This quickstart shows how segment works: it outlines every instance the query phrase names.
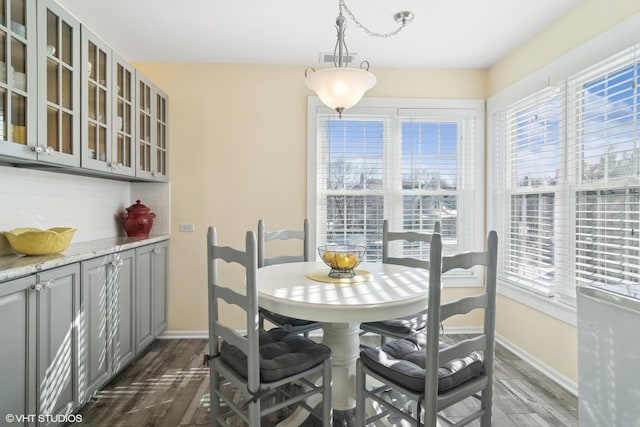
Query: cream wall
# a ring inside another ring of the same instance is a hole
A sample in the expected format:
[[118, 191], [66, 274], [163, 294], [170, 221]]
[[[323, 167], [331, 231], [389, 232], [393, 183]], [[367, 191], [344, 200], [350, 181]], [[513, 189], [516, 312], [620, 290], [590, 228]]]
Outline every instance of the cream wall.
[[[565, 54], [636, 13], [640, 12], [640, 2], [635, 0], [583, 0], [577, 6], [488, 70], [488, 88], [489, 96], [493, 95], [561, 56]], [[514, 345], [573, 382], [577, 382], [577, 336], [575, 327], [519, 303], [507, 297], [501, 296], [498, 301], [497, 324], [497, 334]]]
[[[306, 214], [306, 179], [307, 97], [312, 94], [304, 85], [304, 67], [285, 66], [206, 64], [186, 63], [136, 63], [137, 67], [169, 95], [170, 124], [171, 238], [169, 274], [169, 332], [203, 331], [207, 330], [206, 265], [205, 255], [206, 229], [210, 224], [217, 226], [220, 243], [242, 248], [245, 230], [256, 230], [258, 218], [263, 218], [269, 229], [299, 227]], [[486, 98], [486, 71], [374, 69], [379, 83], [368, 95], [387, 97]], [[195, 223], [195, 233], [179, 233], [179, 223]], [[243, 320], [230, 311], [225, 314], [236, 316], [236, 327], [243, 328]], [[223, 278], [236, 278], [233, 272]]]

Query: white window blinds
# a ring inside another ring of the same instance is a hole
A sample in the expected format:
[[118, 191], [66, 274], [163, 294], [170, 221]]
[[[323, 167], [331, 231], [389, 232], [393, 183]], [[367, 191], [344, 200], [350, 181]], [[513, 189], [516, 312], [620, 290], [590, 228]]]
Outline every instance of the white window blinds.
[[497, 164], [500, 169], [499, 179], [500, 193], [505, 197], [500, 200], [503, 235], [501, 272], [505, 279], [534, 289], [548, 295], [548, 288], [554, 285], [555, 267], [555, 234], [557, 193], [559, 189], [561, 153], [560, 142], [560, 112], [559, 91], [555, 88], [549, 88], [508, 106], [499, 116], [500, 144], [503, 160]]
[[640, 186], [640, 91], [638, 87], [640, 82], [638, 48], [634, 47], [589, 68], [569, 79], [568, 89], [572, 95], [570, 109], [576, 113], [574, 131], [568, 141], [575, 154], [576, 202], [576, 279], [578, 284], [605, 285], [618, 285], [637, 284], [640, 280], [639, 196]]
[[[316, 174], [308, 178], [317, 187], [308, 193], [316, 197], [310, 205], [315, 211], [317, 244], [335, 243], [363, 245], [367, 247], [366, 261], [380, 261], [382, 252], [382, 223], [388, 218], [391, 230], [408, 230], [432, 232], [436, 221], [440, 221], [446, 251], [457, 252], [483, 246], [483, 179], [477, 179], [484, 174], [482, 144], [483, 128], [478, 129], [477, 123], [484, 120], [482, 103], [473, 101], [453, 102], [458, 108], [443, 108], [359, 107], [352, 109], [340, 119], [326, 108], [317, 106], [313, 112], [315, 122], [313, 150], [318, 154], [309, 169]], [[406, 246], [397, 249], [403, 253], [428, 258], [428, 247]]]
[[388, 116], [374, 114], [352, 114], [340, 120], [335, 114], [321, 114], [317, 115], [319, 144], [318, 157], [318, 204], [319, 238], [322, 243], [333, 243], [362, 245], [368, 247], [367, 260], [376, 260], [381, 258], [381, 233], [384, 216], [384, 200], [388, 185], [386, 174], [386, 159], [390, 138], [390, 121]]
[[640, 65], [639, 48], [635, 46], [581, 71], [568, 76], [555, 87], [549, 87], [496, 109], [493, 115], [492, 162], [496, 167], [492, 174], [492, 200], [496, 207], [493, 220], [505, 236], [500, 253], [500, 277], [503, 281], [520, 285], [544, 294], [560, 296], [574, 304], [575, 284], [606, 285], [629, 285], [640, 281], [640, 135]]

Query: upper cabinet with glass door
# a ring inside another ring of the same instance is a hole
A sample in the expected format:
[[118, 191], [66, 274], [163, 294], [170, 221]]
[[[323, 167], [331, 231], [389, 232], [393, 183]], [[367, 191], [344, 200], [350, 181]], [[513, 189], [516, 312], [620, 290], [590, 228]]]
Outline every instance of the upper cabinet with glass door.
[[80, 166], [80, 81], [79, 74], [81, 70], [80, 39], [80, 23], [67, 12], [52, 0], [38, 0], [38, 60], [39, 77], [38, 86], [38, 143], [35, 148], [39, 153], [38, 159], [47, 162], [71, 166]]
[[137, 91], [136, 102], [137, 107], [136, 126], [137, 164], [136, 177], [158, 181], [167, 181], [168, 175], [167, 153], [168, 148], [167, 107], [167, 96], [161, 91], [148, 79], [138, 72], [136, 76], [136, 87]]
[[82, 27], [81, 51], [82, 55], [81, 70], [81, 109], [82, 113], [81, 126], [81, 134], [82, 142], [81, 146], [82, 158], [81, 162], [82, 168], [91, 169], [106, 172], [111, 172], [112, 158], [111, 150], [112, 132], [112, 125], [111, 92], [113, 88], [112, 77], [112, 52], [110, 47], [87, 29], [86, 27]]
[[36, 0], [0, 0], [0, 155], [33, 160], [38, 158], [37, 148], [37, 87]]
[[116, 53], [114, 51], [112, 63], [113, 83], [115, 87], [112, 93], [112, 108], [113, 126], [111, 154], [111, 167], [113, 172], [120, 175], [135, 176], [135, 115], [136, 111], [135, 100], [135, 69]]

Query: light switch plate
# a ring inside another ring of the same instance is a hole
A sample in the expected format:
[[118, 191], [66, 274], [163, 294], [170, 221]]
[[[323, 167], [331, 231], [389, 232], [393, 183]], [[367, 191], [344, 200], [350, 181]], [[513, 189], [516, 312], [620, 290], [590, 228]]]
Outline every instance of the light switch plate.
[[179, 226], [179, 231], [182, 232], [194, 232], [194, 224], [190, 223], [180, 223]]

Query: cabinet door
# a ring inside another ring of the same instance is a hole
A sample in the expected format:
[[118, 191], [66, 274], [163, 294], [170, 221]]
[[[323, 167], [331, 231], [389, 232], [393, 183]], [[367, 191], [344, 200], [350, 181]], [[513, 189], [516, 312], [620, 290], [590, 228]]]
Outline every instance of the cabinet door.
[[77, 406], [78, 398], [77, 382], [78, 366], [77, 357], [83, 350], [79, 344], [75, 323], [79, 316], [80, 293], [79, 288], [80, 271], [79, 264], [72, 264], [38, 274], [38, 283], [43, 289], [37, 293], [38, 372], [37, 377], [37, 413], [56, 415], [71, 413]]
[[167, 272], [168, 250], [168, 242], [154, 244], [153, 254], [154, 272], [153, 290], [154, 296], [154, 336], [158, 336], [161, 332], [165, 330], [167, 326]]
[[155, 170], [155, 145], [157, 128], [153, 125], [156, 115], [156, 106], [154, 94], [154, 86], [152, 82], [145, 77], [140, 72], [136, 72], [136, 139], [137, 155], [136, 176], [140, 178], [153, 179]]
[[38, 41], [38, 68], [39, 72], [38, 91], [38, 145], [38, 160], [46, 162], [80, 167], [80, 78], [79, 73], [81, 69], [80, 42], [80, 26], [77, 20], [52, 0], [38, 1], [37, 17], [39, 22]]
[[136, 133], [135, 128], [136, 107], [135, 100], [136, 85], [135, 76], [135, 69], [116, 53], [113, 51], [112, 70], [115, 88], [112, 92], [113, 100], [112, 115], [113, 119], [112, 134], [112, 171], [118, 175], [135, 176], [136, 157], [135, 144]]
[[36, 282], [36, 275], [0, 284], [0, 342], [4, 343], [0, 347], [0, 414], [35, 414], [36, 390], [35, 386], [36, 358], [36, 345], [35, 300], [32, 288]]
[[112, 268], [113, 286], [110, 290], [109, 314], [109, 338], [112, 355], [112, 365], [110, 369], [111, 373], [115, 374], [128, 364], [135, 356], [136, 343], [135, 338], [135, 279], [135, 249], [114, 254], [111, 264]]
[[154, 340], [154, 319], [153, 315], [154, 311], [153, 286], [154, 268], [153, 261], [154, 245], [148, 245], [136, 249], [136, 351], [137, 354]]
[[0, 2], [0, 154], [27, 159], [37, 159], [37, 154], [34, 150], [37, 143], [36, 133], [37, 129], [36, 117], [37, 113], [37, 80], [36, 7], [36, 0], [13, 0]]
[[101, 257], [81, 262], [82, 271], [80, 293], [81, 305], [78, 329], [80, 339], [79, 368], [80, 372], [79, 379], [79, 401], [83, 403], [108, 380], [109, 374], [110, 352], [108, 338], [109, 330], [111, 326], [108, 322], [108, 315], [110, 311], [108, 305], [108, 296], [111, 292], [108, 288], [113, 277], [109, 257]]
[[113, 163], [111, 143], [112, 137], [112, 110], [111, 106], [112, 98], [112, 52], [110, 47], [82, 25], [81, 30], [81, 48], [82, 58], [80, 70], [81, 81], [82, 141], [82, 167], [105, 172], [111, 172]]
[[154, 180], [161, 181], [168, 181], [168, 99], [167, 95], [156, 87], [155, 90], [155, 113], [156, 111], [155, 120], [156, 134], [154, 150], [155, 148]]

